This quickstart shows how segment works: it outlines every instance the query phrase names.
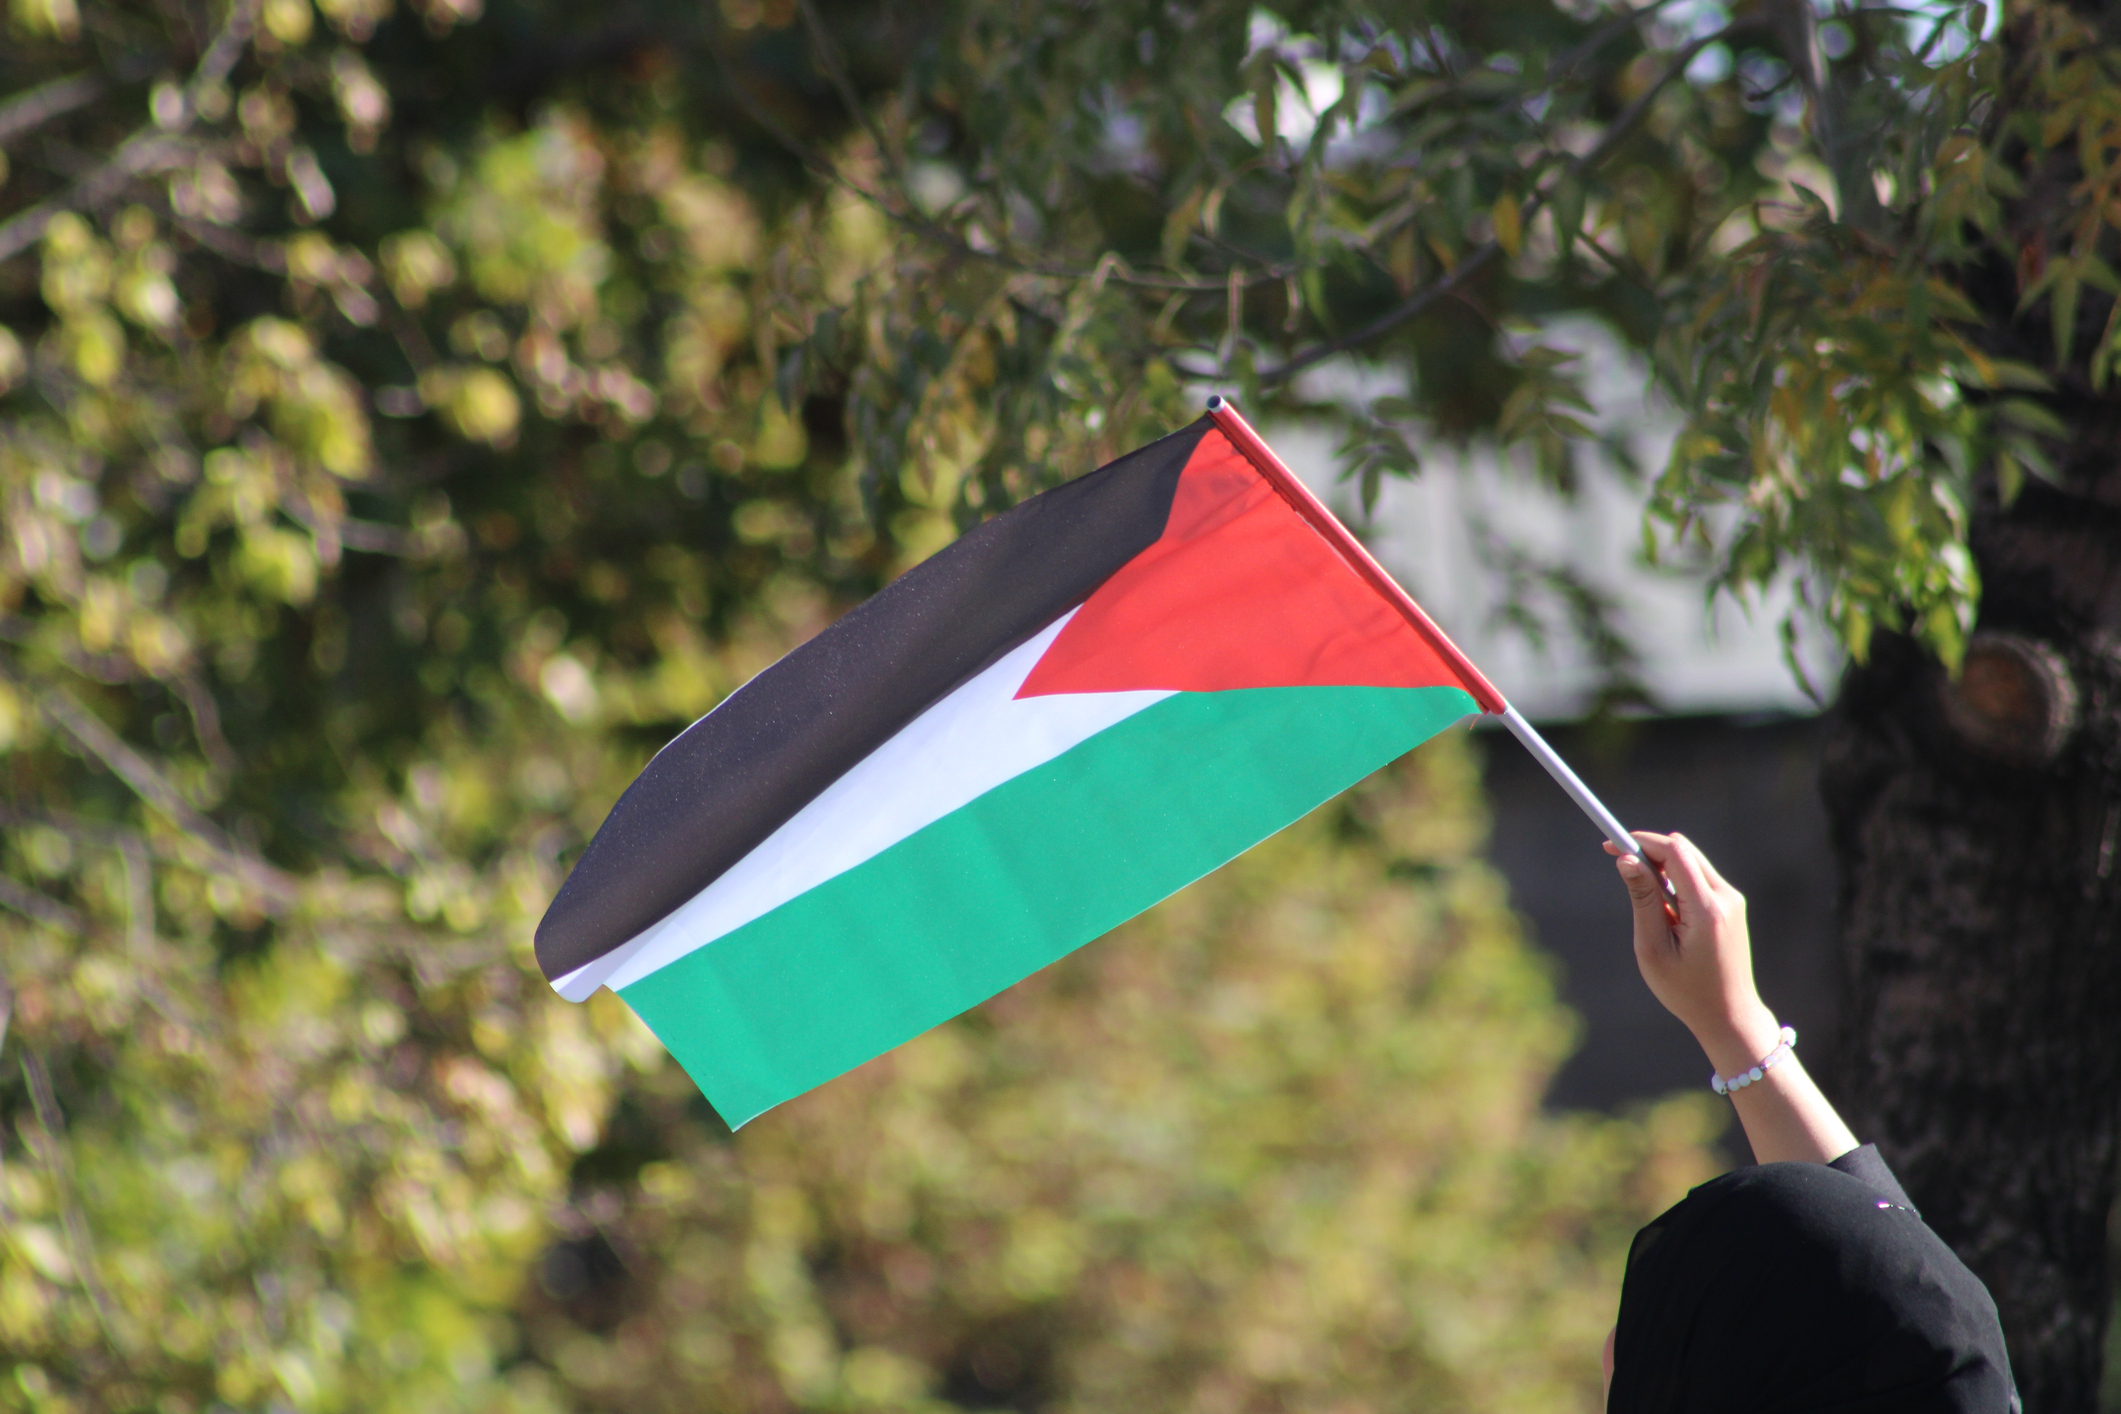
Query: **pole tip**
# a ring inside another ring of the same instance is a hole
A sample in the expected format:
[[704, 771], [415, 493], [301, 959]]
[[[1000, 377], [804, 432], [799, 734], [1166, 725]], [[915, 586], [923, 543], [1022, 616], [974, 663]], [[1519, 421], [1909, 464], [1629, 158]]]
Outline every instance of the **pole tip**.
[[1206, 411], [1211, 414], [1221, 409], [1224, 405], [1224, 399], [1219, 395], [1210, 394], [1206, 402]]

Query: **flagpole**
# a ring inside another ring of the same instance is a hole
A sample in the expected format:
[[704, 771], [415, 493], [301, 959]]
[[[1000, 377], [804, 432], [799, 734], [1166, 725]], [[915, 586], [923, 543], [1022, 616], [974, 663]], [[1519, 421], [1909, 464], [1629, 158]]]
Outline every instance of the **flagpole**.
[[1501, 717], [1502, 722], [1601, 831], [1622, 853], [1643, 857], [1637, 841], [1536, 730], [1502, 695], [1352, 534], [1264, 442], [1227, 399], [1213, 395], [1207, 401], [1207, 413], [1229, 439], [1361, 576], [1372, 584], [1444, 658], [1458, 672], [1485, 713]]
[[1501, 715], [1504, 724], [1570, 797], [1622, 853], [1641, 857], [1640, 847], [1631, 834], [1612, 812], [1581, 780], [1529, 721], [1511, 705]]

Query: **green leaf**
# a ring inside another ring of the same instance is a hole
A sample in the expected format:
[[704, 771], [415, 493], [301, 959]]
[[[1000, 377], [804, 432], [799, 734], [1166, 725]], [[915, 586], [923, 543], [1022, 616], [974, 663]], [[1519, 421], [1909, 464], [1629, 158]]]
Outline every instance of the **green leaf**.
[[[2117, 365], [2121, 365], [2121, 300], [2116, 300], [2111, 308], [2107, 323], [2088, 363], [2089, 379], [2094, 392], [2104, 392]], [[0, 387], [7, 381], [4, 372], [0, 372]], [[0, 351], [0, 368], [5, 364], [4, 351]]]
[[1996, 414], [2005, 422], [2038, 434], [2059, 438], [2069, 437], [2069, 426], [2047, 405], [2028, 398], [2011, 397], [1999, 400], [1995, 405]]
[[2022, 464], [2006, 450], [1998, 452], [1994, 460], [1994, 464], [1999, 496], [2003, 505], [2007, 507], [2014, 503], [2023, 487], [2025, 474]]
[[2054, 281], [2051, 299], [2050, 316], [2053, 334], [2055, 363], [2058, 369], [2067, 366], [2073, 345], [2081, 286], [2074, 268], [2069, 268]]
[[2052, 381], [2046, 373], [2030, 365], [2011, 360], [1996, 359], [1989, 366], [1995, 382], [1993, 386], [2039, 392], [2049, 391], [2053, 386]]
[[2038, 275], [2022, 289], [2016, 307], [2018, 313], [2024, 313], [2062, 277], [2067, 267], [2064, 261], [2048, 260], [2042, 267]]
[[1201, 218], [1208, 191], [1204, 186], [1196, 185], [1165, 219], [1162, 230], [1160, 249], [1164, 266], [1180, 269], [1189, 239]]
[[1398, 113], [1412, 112], [1450, 91], [1450, 85], [1441, 80], [1433, 79], [1419, 79], [1402, 86], [1394, 96], [1394, 111]]
[[1873, 626], [1872, 615], [1861, 605], [1852, 603], [1847, 605], [1837, 619], [1836, 628], [1843, 643], [1856, 663], [1861, 664], [1867, 661]]
[[1252, 96], [1255, 124], [1262, 149], [1271, 153], [1276, 149], [1278, 134], [1276, 106], [1280, 74], [1272, 65], [1263, 65]]
[[1550, 192], [1550, 207], [1562, 255], [1567, 256], [1571, 250], [1582, 225], [1586, 199], [1583, 184], [1571, 174], [1565, 171], [1556, 178]]
[[1464, 232], [1471, 221], [1474, 208], [1474, 173], [1469, 162], [1460, 162], [1451, 174], [1449, 181], [1449, 209], [1453, 224], [1457, 232]]
[[1490, 213], [1495, 238], [1505, 255], [1513, 259], [1520, 253], [1523, 235], [1521, 209], [1517, 199], [1513, 193], [1505, 191], [1495, 200]]

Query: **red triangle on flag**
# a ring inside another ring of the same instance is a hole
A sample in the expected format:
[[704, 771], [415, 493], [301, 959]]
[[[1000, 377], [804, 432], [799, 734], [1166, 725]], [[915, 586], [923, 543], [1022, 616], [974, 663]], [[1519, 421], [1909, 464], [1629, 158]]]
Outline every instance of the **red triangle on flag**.
[[1218, 430], [1203, 438], [1183, 471], [1162, 537], [1120, 569], [1086, 600], [1025, 680], [1016, 696], [1139, 690], [1215, 691], [1278, 686], [1464, 687], [1463, 681], [1424, 636], [1353, 567]]

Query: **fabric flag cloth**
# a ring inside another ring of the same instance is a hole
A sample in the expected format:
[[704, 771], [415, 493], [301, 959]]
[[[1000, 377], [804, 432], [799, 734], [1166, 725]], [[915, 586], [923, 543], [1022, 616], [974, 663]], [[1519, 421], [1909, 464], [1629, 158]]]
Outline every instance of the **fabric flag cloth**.
[[535, 936], [540, 967], [564, 997], [579, 1001], [606, 985], [629, 1003], [735, 1127], [994, 995], [1201, 877], [1468, 714], [1505, 710], [1501, 697], [1228, 406], [1219, 401], [1195, 424], [989, 520], [912, 570], [749, 682], [665, 747], [622, 796], [553, 901]]

